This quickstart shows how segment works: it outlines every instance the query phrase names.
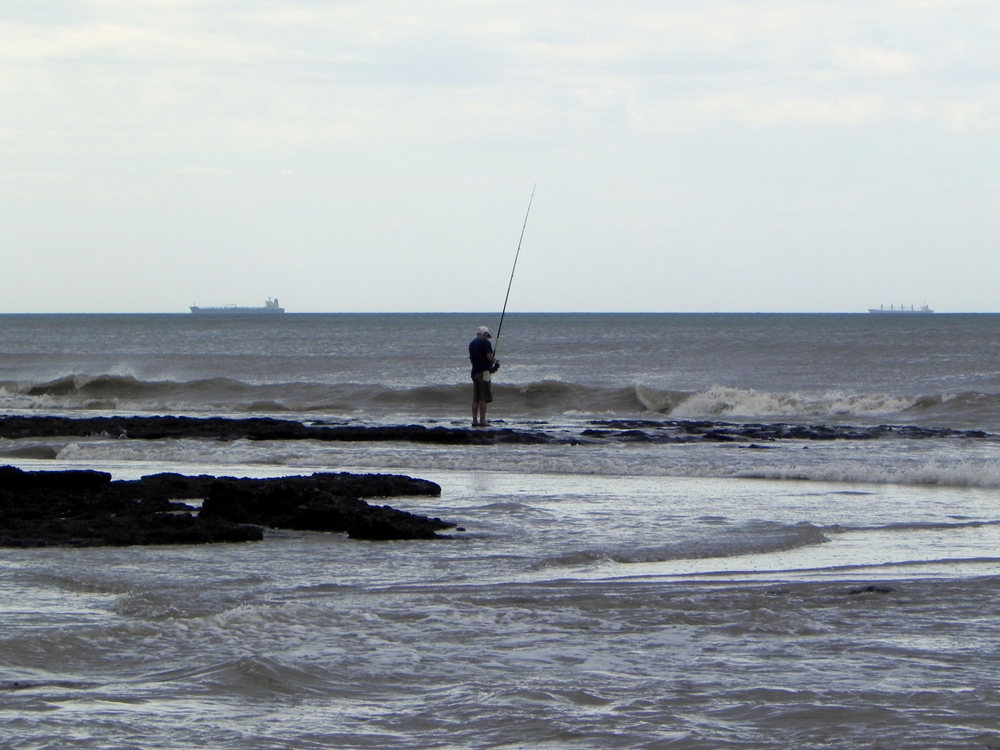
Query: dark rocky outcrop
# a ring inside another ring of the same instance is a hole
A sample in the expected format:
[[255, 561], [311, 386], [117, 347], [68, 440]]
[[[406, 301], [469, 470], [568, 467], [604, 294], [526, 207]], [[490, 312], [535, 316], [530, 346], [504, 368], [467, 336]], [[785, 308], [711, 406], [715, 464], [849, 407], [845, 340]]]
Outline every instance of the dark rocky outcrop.
[[[448, 445], [501, 445], [634, 443], [638, 442], [664, 444], [702, 442], [727, 443], [772, 442], [786, 440], [814, 441], [941, 438], [978, 439], [996, 437], [982, 431], [886, 425], [872, 426], [739, 423], [687, 420], [595, 420], [578, 432], [572, 429], [547, 430], [543, 427], [494, 427], [485, 430], [451, 426], [395, 425], [377, 426], [310, 423], [270, 418], [237, 418], [165, 416], [72, 418], [49, 416], [0, 416], [0, 439], [102, 437], [138, 439], [190, 438], [224, 440], [307, 440], [349, 442], [406, 442]], [[5, 455], [39, 458], [54, 457], [51, 447], [32, 446], [6, 448]]]
[[851, 595], [855, 595], [867, 593], [887, 594], [892, 593], [896, 590], [892, 587], [877, 585], [869, 585], [864, 587], [854, 589], [847, 591]]
[[931, 428], [908, 425], [883, 425], [863, 427], [847, 425], [817, 425], [774, 423], [736, 423], [688, 420], [595, 420], [590, 423], [597, 428], [586, 429], [582, 434], [586, 437], [620, 441], [641, 439], [637, 434], [645, 434], [648, 441], [664, 443], [776, 441], [785, 440], [801, 440], [810, 441], [951, 438], [978, 439], [992, 437], [986, 432], [975, 430], [957, 430], [946, 428]]
[[[9, 547], [180, 544], [256, 541], [264, 536], [260, 526], [348, 533], [352, 538], [378, 540], [435, 538], [438, 531], [455, 526], [450, 523], [364, 502], [361, 497], [440, 495], [440, 486], [423, 480], [387, 475], [317, 474], [311, 476], [270, 479], [241, 479], [159, 474], [132, 481], [112, 481], [110, 474], [93, 471], [25, 472], [12, 467], [0, 467], [0, 545]], [[186, 501], [203, 500], [201, 509]]]
[[415, 515], [386, 506], [373, 506], [361, 500], [360, 496], [438, 495], [441, 487], [433, 483], [401, 476], [333, 474], [315, 474], [310, 477], [293, 477], [264, 480], [240, 479], [221, 479], [211, 482], [200, 516], [287, 529], [347, 532], [352, 538], [375, 540], [435, 538], [437, 531], [455, 526], [438, 519]]
[[191, 438], [207, 438], [225, 440], [310, 440], [348, 442], [368, 441], [372, 442], [401, 441], [441, 444], [542, 444], [554, 441], [543, 433], [505, 428], [488, 430], [417, 425], [377, 426], [305, 424], [295, 421], [270, 418], [203, 418], [176, 416], [70, 418], [49, 416], [0, 416], [0, 437], [11, 439], [34, 437], [86, 437], [101, 436], [136, 439]]

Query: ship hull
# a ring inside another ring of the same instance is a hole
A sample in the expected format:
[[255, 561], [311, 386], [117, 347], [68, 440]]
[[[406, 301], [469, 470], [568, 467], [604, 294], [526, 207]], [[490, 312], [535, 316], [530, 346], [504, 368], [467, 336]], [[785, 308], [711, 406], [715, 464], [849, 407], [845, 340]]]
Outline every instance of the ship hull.
[[191, 314], [200, 315], [267, 315], [282, 314], [285, 312], [284, 308], [252, 307], [202, 307], [190, 306]]
[[908, 308], [901, 306], [897, 307], [891, 306], [887, 309], [883, 306], [879, 308], [869, 308], [868, 312], [871, 314], [901, 315], [924, 314], [932, 314], [934, 311], [925, 304], [918, 308], [911, 306]]

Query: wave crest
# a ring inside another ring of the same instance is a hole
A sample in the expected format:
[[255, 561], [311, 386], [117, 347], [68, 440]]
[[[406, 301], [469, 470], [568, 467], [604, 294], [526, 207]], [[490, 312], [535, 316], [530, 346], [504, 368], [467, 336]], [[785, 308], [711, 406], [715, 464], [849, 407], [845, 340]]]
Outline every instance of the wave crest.
[[565, 567], [576, 567], [605, 562], [624, 564], [641, 564], [715, 558], [726, 558], [780, 552], [824, 543], [829, 540], [823, 529], [806, 522], [792, 525], [760, 521], [724, 528], [716, 534], [667, 545], [619, 550], [588, 550], [578, 551], [545, 560], [537, 564], [538, 568]]
[[[266, 413], [284, 412], [349, 414], [394, 412], [438, 416], [465, 413], [471, 395], [467, 383], [428, 384], [400, 387], [379, 383], [341, 383], [295, 382], [251, 383], [224, 377], [187, 380], [146, 380], [130, 374], [68, 374], [45, 382], [0, 382], [0, 409], [117, 409], [138, 412], [197, 413], [201, 412]], [[863, 420], [900, 415], [909, 420], [939, 419], [971, 426], [993, 422], [1000, 417], [1000, 394], [974, 392], [907, 396], [880, 393], [856, 394], [832, 392], [817, 395], [763, 391], [718, 385], [692, 392], [651, 387], [638, 382], [630, 386], [597, 385], [551, 380], [509, 384], [498, 378], [494, 383], [494, 394], [508, 414], [544, 418], [563, 415], [621, 415], [656, 414], [681, 419], [764, 419]]]

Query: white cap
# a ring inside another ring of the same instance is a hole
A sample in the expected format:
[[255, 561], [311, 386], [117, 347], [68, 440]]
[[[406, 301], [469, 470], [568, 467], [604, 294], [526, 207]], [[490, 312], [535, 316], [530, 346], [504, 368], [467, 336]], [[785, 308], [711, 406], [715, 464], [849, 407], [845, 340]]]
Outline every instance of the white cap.
[[492, 338], [489, 329], [485, 326], [478, 326], [476, 333], [477, 336], [481, 335], [485, 335], [487, 337]]

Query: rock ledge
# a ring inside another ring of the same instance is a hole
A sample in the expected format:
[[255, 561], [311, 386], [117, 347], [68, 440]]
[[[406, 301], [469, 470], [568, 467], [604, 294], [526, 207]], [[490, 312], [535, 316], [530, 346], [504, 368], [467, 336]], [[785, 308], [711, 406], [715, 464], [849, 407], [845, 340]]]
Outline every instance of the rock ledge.
[[159, 474], [132, 481], [113, 481], [108, 473], [92, 471], [27, 472], [8, 466], [0, 467], [0, 546], [13, 547], [184, 544], [257, 541], [263, 538], [263, 527], [348, 533], [351, 538], [373, 540], [427, 539], [440, 538], [437, 532], [455, 526], [448, 522], [364, 502], [363, 497], [440, 495], [440, 487], [432, 482], [398, 475], [317, 474], [269, 479], [255, 479]]

